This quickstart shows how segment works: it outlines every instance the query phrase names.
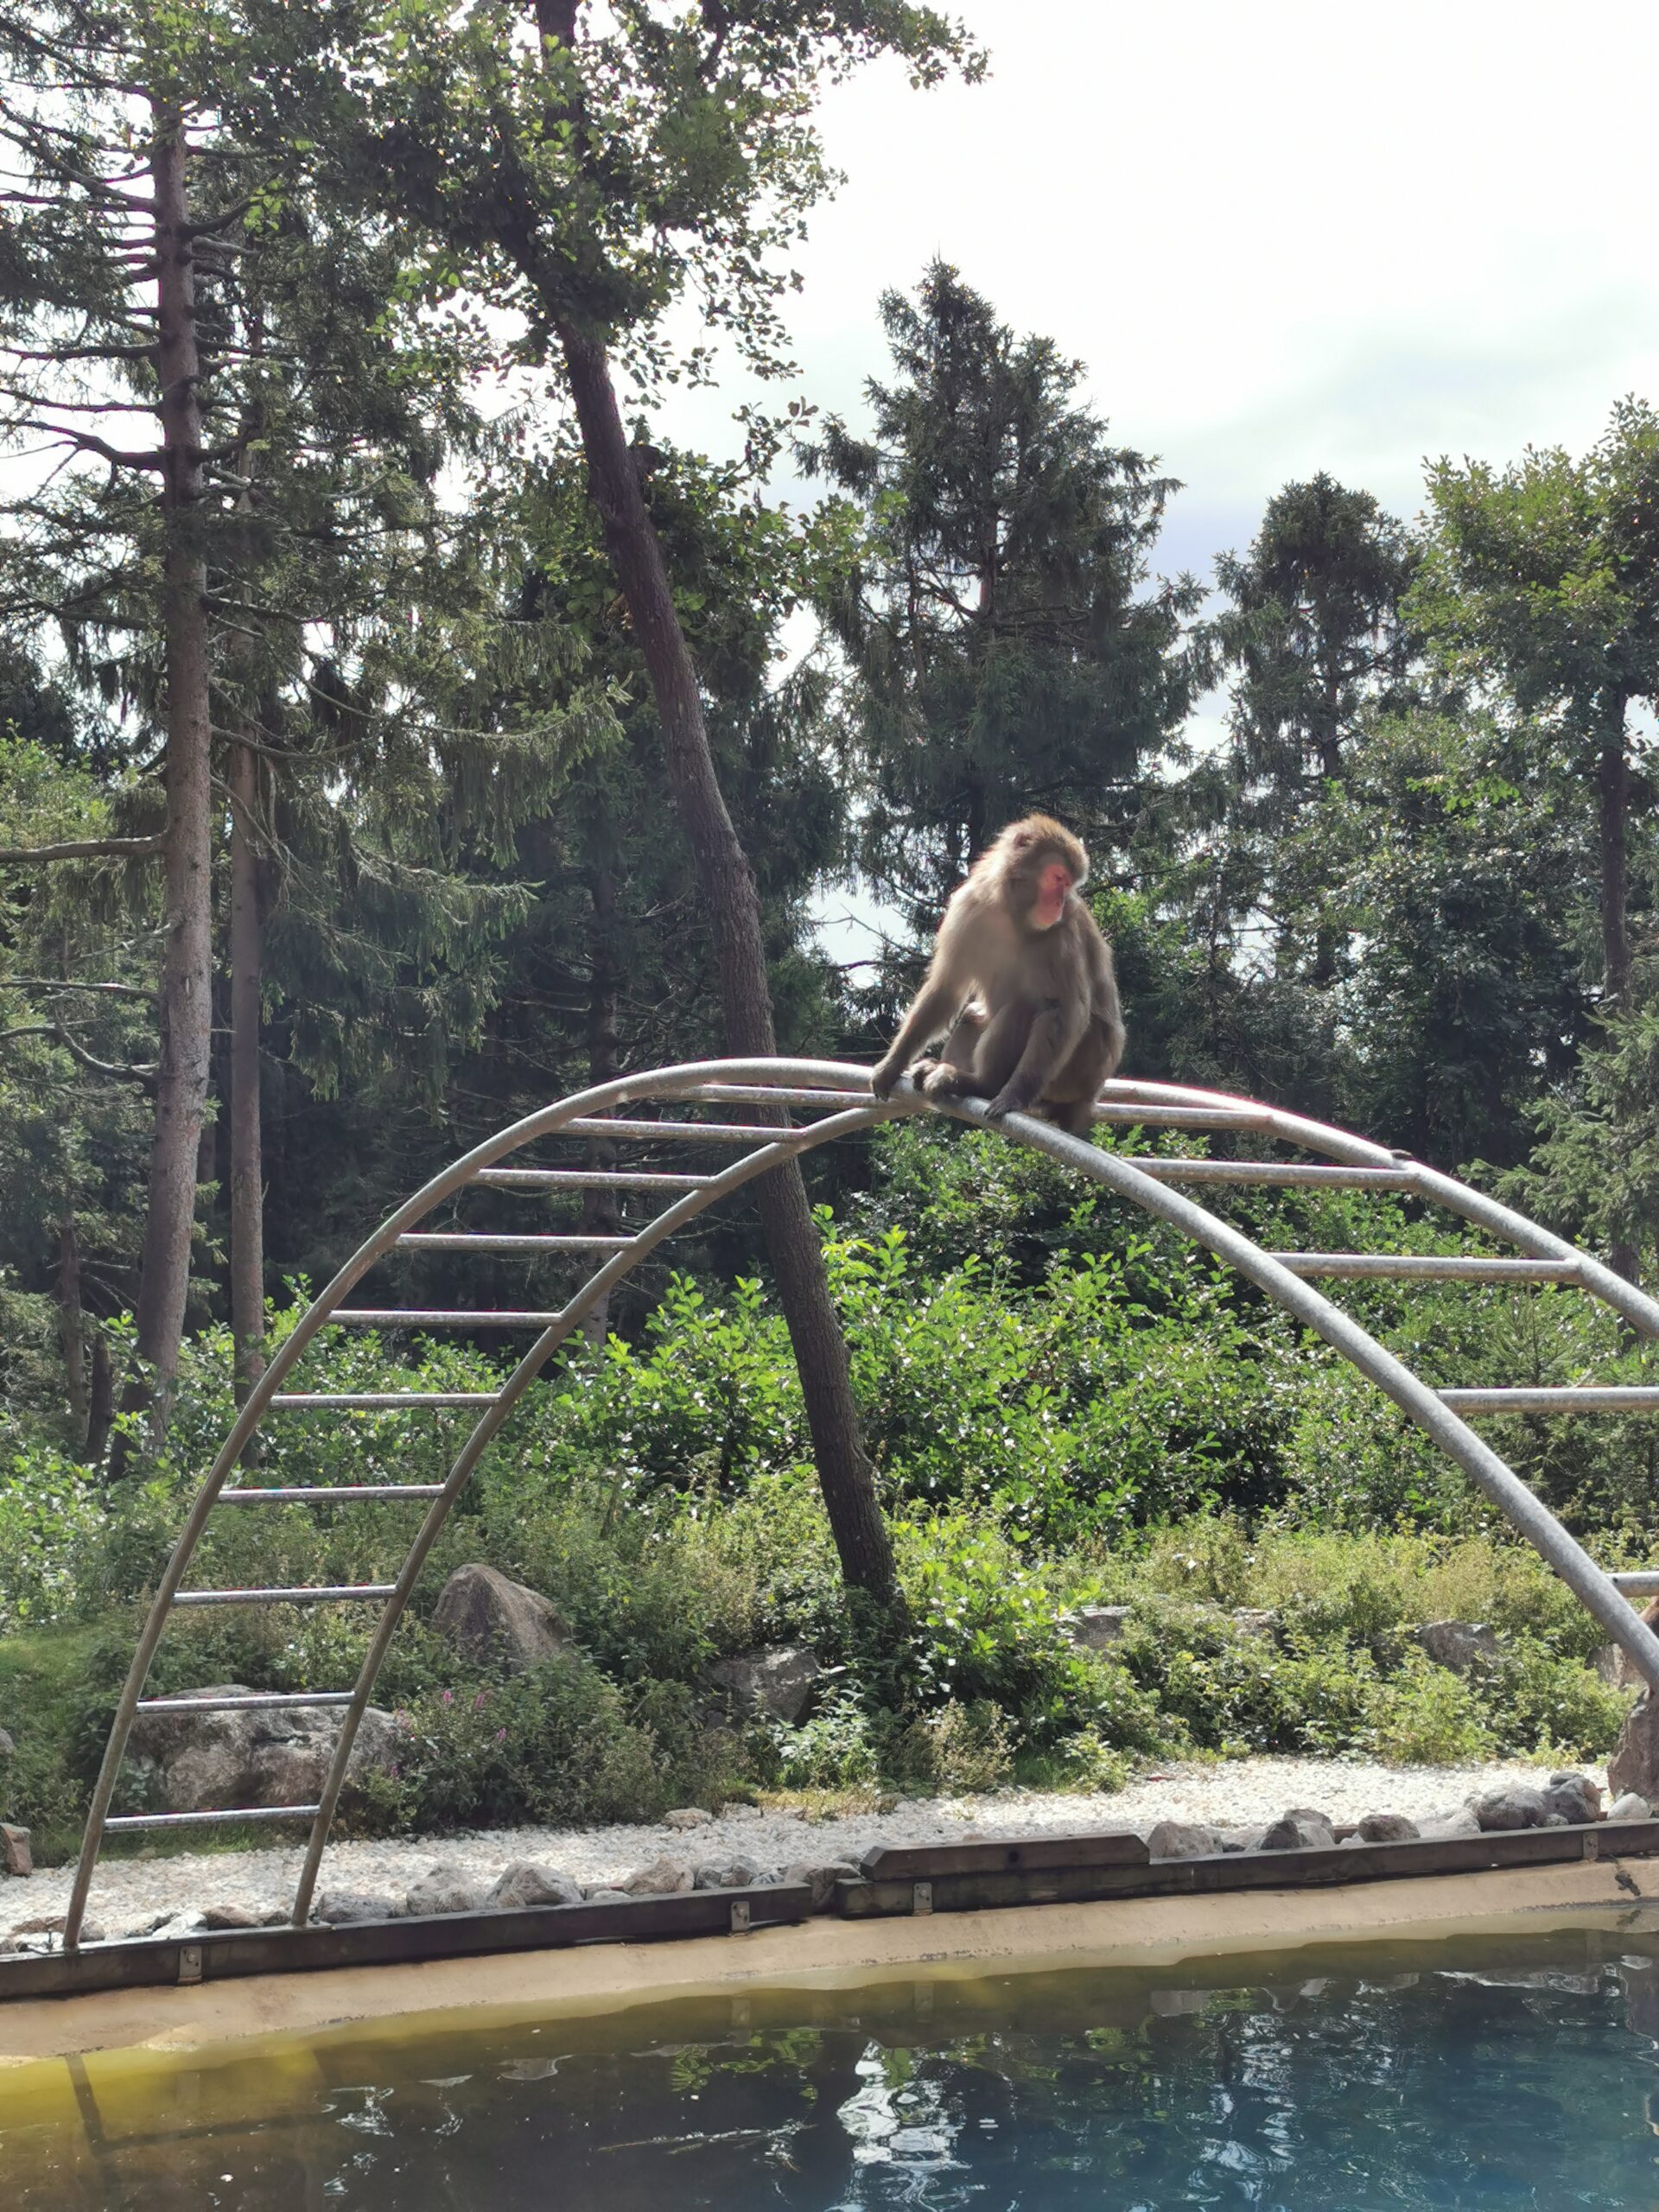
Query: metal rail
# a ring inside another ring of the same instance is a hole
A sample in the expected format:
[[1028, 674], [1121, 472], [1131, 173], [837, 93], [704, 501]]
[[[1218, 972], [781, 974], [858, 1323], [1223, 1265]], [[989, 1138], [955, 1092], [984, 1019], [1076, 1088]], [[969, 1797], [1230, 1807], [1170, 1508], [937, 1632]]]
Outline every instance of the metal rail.
[[[549, 1360], [609, 1290], [689, 1220], [780, 1162], [883, 1121], [928, 1110], [985, 1126], [984, 1104], [968, 1099], [935, 1108], [904, 1084], [887, 1102], [869, 1097], [866, 1069], [830, 1061], [765, 1059], [694, 1063], [603, 1084], [533, 1113], [476, 1147], [420, 1189], [354, 1252], [282, 1344], [240, 1411], [187, 1516], [140, 1636], [96, 1783], [64, 1931], [65, 1949], [77, 1948], [104, 1835], [144, 1828], [306, 1820], [311, 1828], [292, 1910], [304, 1925], [361, 1719], [393, 1634], [439, 1533], [478, 1462]], [[1185, 1087], [1121, 1080], [1105, 1086], [1095, 1119], [1111, 1127], [1246, 1134], [1319, 1156], [1315, 1161], [1149, 1159], [1103, 1148], [1025, 1115], [994, 1125], [1156, 1217], [1227, 1262], [1363, 1372], [1462, 1467], [1573, 1589], [1652, 1688], [1659, 1688], [1659, 1642], [1621, 1592], [1458, 1411], [1522, 1410], [1520, 1402], [1659, 1399], [1659, 1391], [1440, 1392], [1425, 1384], [1304, 1275], [1560, 1282], [1604, 1300], [1643, 1336], [1659, 1339], [1659, 1305], [1576, 1248], [1450, 1178], [1357, 1136], [1249, 1099]], [[316, 1805], [115, 1815], [110, 1809], [137, 1712], [205, 1710], [232, 1703], [338, 1707], [344, 1716]], [[142, 1697], [166, 1622], [180, 1606], [339, 1600], [378, 1601], [382, 1607], [352, 1690], [227, 1700]], [[216, 1506], [346, 1504], [417, 1497], [428, 1506], [395, 1584], [186, 1592], [182, 1580]], [[1446, 1207], [1527, 1255], [1525, 1261], [1266, 1251], [1170, 1184], [1390, 1189]], [[228, 1480], [268, 1413], [386, 1411], [476, 1408], [478, 1419], [442, 1484], [238, 1489]], [[537, 1328], [539, 1334], [496, 1393], [304, 1393], [282, 1387], [325, 1326]], [[380, 1262], [409, 1245], [459, 1250], [606, 1250], [607, 1257], [563, 1306], [548, 1313], [346, 1306], [350, 1292]], [[529, 1192], [605, 1188], [671, 1198], [659, 1215], [628, 1236], [503, 1238], [483, 1233], [418, 1231], [434, 1212], [473, 1185]], [[620, 1146], [707, 1142], [752, 1147], [719, 1173], [673, 1175], [645, 1169], [505, 1168], [499, 1163], [531, 1143], [594, 1136]], [[731, 1103], [777, 1117], [752, 1124], [627, 1117], [625, 1109]], [[785, 1109], [801, 1104], [825, 1109], [822, 1119], [790, 1128]], [[1631, 1593], [1659, 1586], [1658, 1573], [1618, 1578]]]

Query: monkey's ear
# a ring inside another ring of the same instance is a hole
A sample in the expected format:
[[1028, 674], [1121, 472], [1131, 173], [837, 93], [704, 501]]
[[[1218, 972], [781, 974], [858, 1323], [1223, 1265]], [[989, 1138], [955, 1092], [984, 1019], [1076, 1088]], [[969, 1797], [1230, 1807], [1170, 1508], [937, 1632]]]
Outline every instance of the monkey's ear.
[[1010, 836], [1009, 842], [1011, 849], [1017, 851], [1022, 851], [1029, 849], [1034, 841], [1031, 831], [1022, 829], [1016, 829]]

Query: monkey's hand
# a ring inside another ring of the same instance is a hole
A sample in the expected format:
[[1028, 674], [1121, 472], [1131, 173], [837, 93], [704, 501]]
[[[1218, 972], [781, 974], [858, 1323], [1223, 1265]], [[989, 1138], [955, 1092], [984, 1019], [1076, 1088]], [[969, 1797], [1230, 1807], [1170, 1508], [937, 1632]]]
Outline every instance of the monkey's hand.
[[870, 1091], [874, 1099], [886, 1101], [903, 1071], [903, 1065], [890, 1053], [881, 1059], [870, 1072]]
[[1011, 1112], [1028, 1110], [1031, 1102], [1011, 1086], [1007, 1086], [989, 1101], [986, 1109], [986, 1118], [990, 1121], [1000, 1121]]

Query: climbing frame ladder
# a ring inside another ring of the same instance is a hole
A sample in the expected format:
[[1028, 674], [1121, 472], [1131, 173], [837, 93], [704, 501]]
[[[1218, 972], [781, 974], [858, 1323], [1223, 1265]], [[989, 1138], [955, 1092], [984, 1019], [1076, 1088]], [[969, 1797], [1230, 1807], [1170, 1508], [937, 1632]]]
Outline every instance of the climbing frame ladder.
[[[832, 1062], [771, 1058], [690, 1063], [596, 1086], [532, 1114], [480, 1145], [425, 1185], [360, 1245], [278, 1349], [244, 1406], [197, 1495], [153, 1599], [119, 1701], [92, 1801], [64, 1933], [65, 1948], [78, 1948], [94, 1871], [105, 1835], [249, 1823], [305, 1823], [309, 1834], [291, 1912], [304, 1926], [356, 1736], [389, 1646], [432, 1547], [480, 1459], [548, 1360], [626, 1274], [711, 1205], [781, 1163], [889, 1118], [930, 1112], [986, 1125], [982, 1102], [927, 1103], [906, 1082], [885, 1102], [872, 1098], [866, 1068]], [[1433, 1389], [1313, 1284], [1319, 1279], [1535, 1283], [1571, 1286], [1608, 1304], [1641, 1338], [1659, 1338], [1659, 1304], [1587, 1254], [1452, 1178], [1351, 1134], [1243, 1097], [1168, 1084], [1119, 1080], [1106, 1084], [1094, 1114], [1097, 1126], [1263, 1138], [1313, 1159], [1226, 1160], [1123, 1156], [1019, 1113], [990, 1125], [1131, 1201], [1221, 1258], [1351, 1362], [1457, 1462], [1579, 1597], [1650, 1686], [1659, 1687], [1659, 1642], [1627, 1599], [1659, 1590], [1659, 1573], [1605, 1574], [1468, 1422], [1483, 1415], [1659, 1410], [1659, 1387]], [[327, 1773], [315, 1803], [118, 1815], [110, 1812], [133, 1722], [140, 1713], [336, 1707], [342, 1715]], [[337, 1604], [378, 1608], [372, 1638], [350, 1690], [143, 1697], [155, 1653], [173, 1613], [198, 1607]], [[331, 1506], [418, 1500], [428, 1509], [393, 1583], [186, 1590], [183, 1579], [212, 1515], [275, 1505]], [[1522, 1257], [1266, 1251], [1176, 1185], [1334, 1188], [1395, 1192], [1449, 1210]], [[472, 1409], [478, 1415], [444, 1482], [301, 1486], [229, 1482], [258, 1430], [276, 1417]], [[309, 1393], [282, 1387], [322, 1329], [522, 1331], [532, 1342], [496, 1391]], [[360, 1281], [392, 1254], [428, 1251], [539, 1259], [576, 1254], [602, 1255], [582, 1287], [556, 1311], [345, 1304]], [[512, 1234], [419, 1226], [471, 1186], [535, 1196], [601, 1190], [662, 1203], [655, 1216], [630, 1234]], [[554, 1139], [632, 1146], [647, 1160], [734, 1151], [730, 1164], [704, 1171], [500, 1164], [530, 1146]], [[749, 1118], [713, 1120], [626, 1112], [638, 1108], [734, 1109]]]

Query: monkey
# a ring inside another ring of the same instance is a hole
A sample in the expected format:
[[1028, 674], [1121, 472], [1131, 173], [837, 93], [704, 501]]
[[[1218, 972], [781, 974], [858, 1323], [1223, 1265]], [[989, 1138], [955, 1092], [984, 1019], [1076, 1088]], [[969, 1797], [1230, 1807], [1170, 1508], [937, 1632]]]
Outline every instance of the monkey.
[[1004, 828], [952, 896], [938, 933], [928, 975], [887, 1053], [871, 1072], [872, 1094], [885, 1099], [918, 1049], [949, 1029], [942, 1056], [918, 1060], [910, 1073], [929, 1098], [985, 1096], [992, 1119], [1040, 1103], [1052, 1121], [1075, 1135], [1087, 1134], [1099, 1089], [1120, 1064], [1125, 1039], [1111, 950], [1079, 894], [1088, 874], [1088, 855], [1079, 839], [1053, 818], [1038, 813]]

